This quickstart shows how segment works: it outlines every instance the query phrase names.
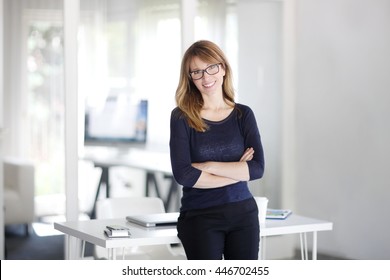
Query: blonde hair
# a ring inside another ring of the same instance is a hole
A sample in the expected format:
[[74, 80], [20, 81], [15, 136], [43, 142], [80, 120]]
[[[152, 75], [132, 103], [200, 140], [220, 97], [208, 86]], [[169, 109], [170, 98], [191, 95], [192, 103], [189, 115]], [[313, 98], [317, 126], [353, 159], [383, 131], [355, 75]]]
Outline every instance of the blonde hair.
[[190, 64], [195, 56], [203, 61], [209, 63], [220, 63], [225, 70], [225, 74], [222, 88], [224, 100], [229, 104], [234, 105], [234, 92], [231, 67], [223, 52], [215, 43], [206, 40], [202, 40], [194, 43], [188, 48], [183, 57], [181, 65], [179, 83], [176, 92], [176, 102], [178, 107], [185, 116], [190, 127], [194, 128], [195, 130], [203, 132], [207, 130], [207, 125], [201, 117], [200, 113], [203, 106], [203, 99], [201, 94], [193, 82], [190, 75]]

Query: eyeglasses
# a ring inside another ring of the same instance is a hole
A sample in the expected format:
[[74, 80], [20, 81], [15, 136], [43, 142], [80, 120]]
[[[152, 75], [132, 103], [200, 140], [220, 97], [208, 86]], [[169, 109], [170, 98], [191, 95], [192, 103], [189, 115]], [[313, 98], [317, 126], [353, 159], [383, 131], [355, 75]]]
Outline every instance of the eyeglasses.
[[209, 66], [203, 70], [200, 70], [190, 71], [190, 75], [193, 81], [194, 80], [198, 80], [204, 77], [204, 72], [205, 72], [210, 75], [214, 75], [218, 73], [219, 71], [219, 65], [222, 63], [218, 63]]

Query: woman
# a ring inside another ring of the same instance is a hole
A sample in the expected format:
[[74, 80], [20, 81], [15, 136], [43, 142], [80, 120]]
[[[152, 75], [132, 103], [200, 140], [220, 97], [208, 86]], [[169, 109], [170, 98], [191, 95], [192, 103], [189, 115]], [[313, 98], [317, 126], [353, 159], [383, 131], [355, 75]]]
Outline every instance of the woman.
[[247, 181], [261, 178], [264, 171], [264, 156], [259, 132], [253, 112], [248, 106], [235, 103], [231, 68], [225, 56], [219, 47], [210, 41], [197, 41], [183, 55], [179, 84], [176, 93], [177, 107], [172, 111], [171, 119], [170, 151], [172, 168], [175, 180], [184, 187], [177, 229], [188, 259], [257, 259], [259, 248], [259, 226], [257, 205], [247, 185]]

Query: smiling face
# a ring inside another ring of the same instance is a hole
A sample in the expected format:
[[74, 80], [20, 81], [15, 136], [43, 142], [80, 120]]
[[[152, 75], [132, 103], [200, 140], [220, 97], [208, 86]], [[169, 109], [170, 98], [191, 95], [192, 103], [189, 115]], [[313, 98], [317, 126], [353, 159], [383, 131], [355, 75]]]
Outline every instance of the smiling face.
[[215, 71], [215, 67], [219, 67], [218, 73], [211, 75], [206, 72], [203, 73], [203, 77], [197, 80], [192, 80], [195, 85], [202, 95], [222, 94], [222, 86], [225, 74], [225, 70], [221, 64], [215, 65], [218, 62], [213, 63], [209, 63], [204, 61], [197, 57], [194, 57], [190, 64], [190, 72], [200, 70], [204, 70], [212, 65], [214, 65], [212, 68], [214, 68], [210, 71], [210, 67], [207, 72], [213, 72]]

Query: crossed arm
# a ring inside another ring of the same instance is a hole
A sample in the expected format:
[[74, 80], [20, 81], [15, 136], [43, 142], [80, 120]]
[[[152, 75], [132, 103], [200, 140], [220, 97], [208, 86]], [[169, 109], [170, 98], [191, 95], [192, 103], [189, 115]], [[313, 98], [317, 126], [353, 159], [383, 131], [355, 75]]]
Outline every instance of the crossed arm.
[[192, 166], [202, 171], [200, 176], [194, 187], [197, 188], [207, 189], [210, 188], [223, 187], [227, 185], [235, 183], [239, 181], [249, 181], [249, 171], [248, 164], [245, 162], [252, 160], [254, 152], [254, 148], [247, 148], [241, 158], [239, 162], [216, 162], [212, 161], [200, 163], [193, 163]]

